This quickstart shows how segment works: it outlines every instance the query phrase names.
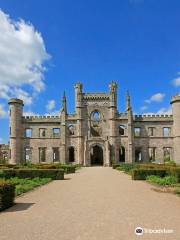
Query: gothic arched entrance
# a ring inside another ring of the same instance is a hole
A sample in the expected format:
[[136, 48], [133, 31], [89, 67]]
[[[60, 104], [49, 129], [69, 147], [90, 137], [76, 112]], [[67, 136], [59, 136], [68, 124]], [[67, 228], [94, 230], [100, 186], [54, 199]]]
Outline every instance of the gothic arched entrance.
[[93, 166], [97, 165], [102, 166], [103, 164], [103, 150], [101, 146], [97, 145], [96, 145], [92, 147], [91, 150], [91, 156], [90, 154], [91, 158], [91, 165]]

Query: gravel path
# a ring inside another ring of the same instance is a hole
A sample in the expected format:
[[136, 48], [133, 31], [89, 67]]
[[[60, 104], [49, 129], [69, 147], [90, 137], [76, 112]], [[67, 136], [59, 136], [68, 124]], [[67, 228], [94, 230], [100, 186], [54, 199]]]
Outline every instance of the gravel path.
[[[66, 175], [67, 180], [61, 181], [55, 181], [23, 196], [16, 199], [17, 205], [0, 214], [0, 240], [122, 240], [145, 239], [149, 240], [153, 239], [164, 240], [169, 239], [180, 240], [180, 198], [172, 194], [164, 193], [159, 193], [152, 190], [152, 186], [142, 181], [132, 181], [129, 176], [112, 169], [103, 167], [92, 167], [90, 168], [84, 168], [80, 170], [75, 174]], [[153, 234], [147, 233], [142, 236], [135, 236], [134, 229], [138, 226], [150, 229], [172, 229], [175, 233], [163, 234]]]

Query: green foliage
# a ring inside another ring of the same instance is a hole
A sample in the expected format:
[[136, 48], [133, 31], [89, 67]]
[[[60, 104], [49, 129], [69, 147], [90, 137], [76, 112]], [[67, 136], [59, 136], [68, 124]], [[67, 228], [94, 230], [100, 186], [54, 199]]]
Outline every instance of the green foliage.
[[32, 164], [31, 162], [27, 162], [27, 163], [19, 165], [0, 165], [0, 169], [7, 169], [11, 168], [16, 169], [63, 169], [65, 173], [75, 173], [76, 169], [80, 167], [80, 165], [64, 164], [59, 163], [45, 164]]
[[131, 174], [131, 171], [136, 168], [139, 168], [139, 165], [137, 164], [132, 164], [128, 163], [130, 164], [120, 164], [117, 166], [116, 167], [117, 170], [122, 171], [126, 173]]
[[26, 179], [20, 179], [16, 177], [15, 178], [11, 178], [7, 181], [10, 183], [15, 185], [16, 186], [16, 190], [15, 188], [16, 195], [20, 195], [21, 194], [29, 191], [34, 189], [34, 188], [48, 183], [53, 180], [50, 178], [36, 178], [30, 179], [24, 178]]
[[150, 175], [151, 176], [147, 176], [146, 180], [151, 183], [152, 183], [164, 186], [168, 185], [172, 185], [177, 183], [178, 181], [177, 177], [173, 176], [166, 176], [162, 178], [158, 176]]
[[0, 211], [1, 211], [13, 205], [15, 196], [15, 185], [11, 183], [5, 181], [1, 179], [0, 182]]
[[156, 169], [146, 169], [141, 168], [137, 169], [133, 169], [132, 172], [132, 179], [135, 180], [146, 180], [147, 176], [153, 175], [157, 176], [164, 177], [166, 176], [166, 172], [167, 170], [163, 168], [161, 169], [162, 168]]
[[168, 169], [167, 173], [170, 175], [175, 176], [178, 180], [179, 184], [180, 182], [180, 167], [172, 167]]
[[0, 177], [2, 178], [9, 179], [13, 177], [24, 178], [30, 178], [30, 179], [38, 177], [41, 178], [50, 178], [54, 180], [60, 180], [64, 179], [64, 170], [62, 169], [4, 169], [0, 171]]

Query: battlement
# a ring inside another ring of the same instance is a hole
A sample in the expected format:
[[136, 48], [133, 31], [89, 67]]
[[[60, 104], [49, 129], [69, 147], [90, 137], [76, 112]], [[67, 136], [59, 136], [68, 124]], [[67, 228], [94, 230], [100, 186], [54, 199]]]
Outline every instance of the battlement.
[[24, 119], [45, 119], [54, 118], [52, 119], [57, 118], [59, 118], [59, 116], [55, 116], [51, 115], [53, 116], [49, 115], [45, 115], [39, 116], [41, 115], [37, 115], [33, 116], [23, 116]]
[[151, 114], [153, 115], [134, 115], [133, 117], [135, 121], [137, 120], [152, 121], [161, 121], [165, 120], [169, 121], [170, 119], [170, 122], [173, 118], [173, 115], [163, 114], [165, 115], [161, 114], [163, 115], [155, 114]]
[[102, 93], [93, 93], [95, 94], [91, 93], [85, 93], [87, 94], [83, 94], [83, 99], [86, 100], [109, 100], [110, 99], [108, 94]]

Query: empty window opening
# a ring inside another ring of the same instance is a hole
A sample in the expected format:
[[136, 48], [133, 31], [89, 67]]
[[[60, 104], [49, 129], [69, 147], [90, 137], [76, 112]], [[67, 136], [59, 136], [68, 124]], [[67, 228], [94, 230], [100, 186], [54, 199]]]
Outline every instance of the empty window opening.
[[124, 146], [121, 146], [119, 150], [119, 162], [125, 162], [125, 150]]
[[25, 137], [30, 138], [32, 137], [32, 129], [25, 129]]
[[135, 161], [137, 162], [141, 162], [142, 160], [142, 152], [140, 148], [136, 148], [138, 149], [135, 149]]
[[57, 137], [60, 136], [60, 128], [53, 128], [53, 137]]
[[39, 137], [45, 137], [46, 135], [46, 129], [44, 128], [40, 128], [39, 131]]
[[156, 148], [154, 147], [150, 147], [149, 150], [149, 161], [151, 162], [156, 160]]
[[53, 160], [54, 162], [58, 162], [60, 160], [59, 149], [60, 148], [55, 147], [57, 148], [53, 148]]
[[45, 162], [46, 160], [46, 148], [45, 147], [41, 147], [40, 149], [39, 147], [39, 162]]
[[163, 136], [165, 137], [169, 137], [170, 135], [170, 128], [168, 127], [164, 127], [163, 130]]
[[119, 125], [119, 135], [124, 135], [125, 133], [125, 126], [123, 125]]
[[141, 132], [141, 128], [137, 127], [135, 128], [134, 129], [134, 136], [136, 137], [140, 137]]

